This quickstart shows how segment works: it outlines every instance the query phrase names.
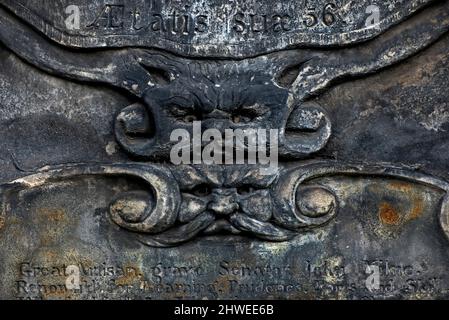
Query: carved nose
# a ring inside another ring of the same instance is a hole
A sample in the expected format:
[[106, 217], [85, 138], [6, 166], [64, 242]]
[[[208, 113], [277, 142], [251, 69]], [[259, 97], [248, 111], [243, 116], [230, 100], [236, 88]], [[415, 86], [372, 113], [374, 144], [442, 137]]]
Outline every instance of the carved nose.
[[218, 215], [229, 215], [237, 210], [239, 207], [238, 203], [235, 202], [235, 198], [233, 192], [214, 191], [212, 201], [209, 203], [208, 208]]

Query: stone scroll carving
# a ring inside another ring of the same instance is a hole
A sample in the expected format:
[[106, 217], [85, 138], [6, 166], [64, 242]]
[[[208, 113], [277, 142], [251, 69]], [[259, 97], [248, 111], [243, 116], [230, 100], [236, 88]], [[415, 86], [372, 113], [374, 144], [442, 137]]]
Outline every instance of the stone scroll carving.
[[[229, 43], [215, 44], [218, 28], [197, 39], [173, 44], [170, 40], [153, 34], [136, 42], [131, 41], [140, 31], [111, 35], [101, 28], [103, 22], [93, 17], [93, 29], [63, 33], [57, 23], [51, 25], [38, 19], [39, 12], [46, 9], [43, 3], [10, 0], [0, 3], [0, 41], [25, 61], [49, 73], [69, 79], [90, 83], [102, 83], [125, 91], [137, 101], [123, 108], [115, 117], [114, 133], [118, 144], [136, 161], [119, 164], [76, 164], [47, 169], [2, 185], [3, 203], [2, 216], [7, 214], [7, 197], [15, 190], [31, 188], [59, 180], [83, 176], [108, 175], [132, 176], [141, 180], [148, 186], [146, 191], [131, 191], [116, 195], [110, 202], [109, 215], [112, 222], [128, 232], [132, 232], [142, 244], [164, 247], [177, 245], [203, 235], [244, 235], [270, 241], [286, 241], [301, 233], [325, 226], [339, 214], [340, 200], [336, 190], [313, 181], [319, 178], [342, 175], [364, 180], [375, 176], [428, 186], [448, 193], [448, 184], [444, 180], [403, 168], [387, 165], [353, 165], [336, 162], [304, 161], [313, 154], [323, 149], [332, 136], [332, 121], [325, 107], [313, 99], [335, 83], [377, 72], [402, 61], [427, 48], [449, 30], [449, 1], [411, 1], [399, 7], [400, 1], [392, 1], [386, 18], [373, 28], [356, 28], [335, 34], [315, 28], [313, 32], [302, 32], [293, 24], [287, 34], [271, 41], [256, 36], [249, 41], [262, 41], [266, 46], [248, 46], [239, 50], [237, 34]], [[173, 166], [166, 161], [174, 143], [169, 140], [172, 130], [183, 128], [192, 133], [194, 121], [203, 121], [203, 129], [216, 128], [222, 133], [227, 129], [278, 129], [280, 134], [279, 141], [280, 169], [272, 174], [259, 176], [257, 166]], [[439, 219], [443, 231], [449, 236], [449, 221], [447, 195], [442, 203]], [[337, 11], [343, 14], [345, 9], [325, 6], [328, 22], [337, 17]], [[359, 20], [362, 15], [360, 8], [354, 1], [352, 19]], [[131, 23], [133, 28], [146, 22], [133, 19]], [[217, 11], [219, 1], [212, 1], [211, 8]], [[103, 48], [89, 51], [72, 48]], [[206, 46], [198, 44], [209, 36]], [[157, 49], [161, 47], [171, 49], [171, 53]], [[162, 7], [155, 10], [164, 13], [167, 9]], [[341, 47], [324, 48], [338, 43]], [[198, 59], [197, 54], [209, 55]]]
[[3, 199], [1, 216], [7, 216], [8, 200], [12, 193], [44, 186], [60, 181], [74, 179], [81, 176], [124, 176], [141, 179], [146, 185], [146, 190], [130, 191], [117, 194], [110, 202], [108, 211], [111, 222], [135, 235], [136, 239], [144, 244], [159, 247], [167, 247], [177, 245], [200, 236], [223, 234], [228, 235], [251, 236], [264, 240], [275, 241], [285, 241], [291, 239], [297, 235], [323, 226], [332, 220], [340, 211], [339, 198], [335, 190], [315, 181], [319, 179], [338, 175], [352, 177], [357, 180], [368, 180], [373, 177], [380, 177], [386, 180], [395, 180], [427, 186], [445, 193], [439, 217], [443, 232], [449, 237], [448, 226], [449, 217], [448, 204], [449, 184], [443, 180], [418, 173], [408, 169], [389, 166], [373, 166], [327, 162], [319, 162], [282, 170], [275, 175], [258, 177], [255, 170], [229, 169], [223, 172], [223, 168], [176, 167], [169, 168], [157, 165], [116, 164], [94, 165], [81, 164], [56, 168], [46, 168], [35, 174], [21, 178], [1, 186]]

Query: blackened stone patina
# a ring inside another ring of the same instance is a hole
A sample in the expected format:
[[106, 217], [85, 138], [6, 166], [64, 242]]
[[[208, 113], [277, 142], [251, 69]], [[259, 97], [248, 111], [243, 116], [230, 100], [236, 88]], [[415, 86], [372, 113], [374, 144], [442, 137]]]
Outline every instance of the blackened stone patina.
[[[447, 84], [449, 80], [449, 0], [371, 1], [322, 0], [258, 1], [144, 1], [60, 0], [56, 1], [2, 0], [0, 4], [0, 188], [0, 298], [23, 299], [331, 299], [449, 299], [449, 174], [449, 113]], [[195, 142], [186, 145], [194, 160], [191, 164], [173, 162], [174, 133], [182, 129], [190, 137], [210, 129], [224, 137], [228, 129], [252, 132], [262, 129], [277, 133], [276, 166], [268, 171], [261, 163], [195, 163]]]

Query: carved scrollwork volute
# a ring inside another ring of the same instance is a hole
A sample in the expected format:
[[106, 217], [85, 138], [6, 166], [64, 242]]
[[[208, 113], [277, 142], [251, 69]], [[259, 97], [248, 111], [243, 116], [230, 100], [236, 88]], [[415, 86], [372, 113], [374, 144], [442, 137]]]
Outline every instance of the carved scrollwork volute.
[[130, 191], [119, 194], [111, 201], [109, 211], [111, 219], [118, 225], [126, 230], [148, 233], [156, 233], [164, 231], [172, 226], [177, 220], [180, 203], [180, 193], [176, 183], [169, 170], [158, 166], [116, 164], [108, 165], [75, 165], [58, 168], [44, 168], [41, 172], [15, 180], [1, 186], [2, 202], [2, 216], [6, 216], [8, 197], [11, 193], [49, 185], [61, 181], [90, 176], [120, 176], [137, 178], [145, 184], [145, 191]]

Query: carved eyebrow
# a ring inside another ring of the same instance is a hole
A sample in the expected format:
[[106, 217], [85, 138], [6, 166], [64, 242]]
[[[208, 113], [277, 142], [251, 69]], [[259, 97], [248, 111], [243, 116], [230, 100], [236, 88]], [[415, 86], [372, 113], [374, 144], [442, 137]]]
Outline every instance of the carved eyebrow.
[[154, 81], [153, 85], [154, 84], [163, 85], [168, 85], [173, 79], [174, 78], [172, 74], [164, 68], [157, 67], [149, 64], [145, 64], [145, 63], [139, 61], [139, 64], [147, 71]]
[[309, 58], [304, 60], [287, 66], [283, 68], [275, 75], [274, 79], [276, 83], [282, 87], [286, 88], [291, 86], [297, 78], [301, 70], [306, 64], [308, 62], [313, 59], [312, 58], [312, 57]]
[[146, 49], [141, 49], [136, 56], [140, 63], [144, 65], [152, 66], [158, 68], [164, 69], [173, 74], [179, 73], [183, 73], [183, 70], [185, 70], [187, 63], [185, 59], [173, 56], [167, 53], [163, 53], [159, 51], [157, 51]]
[[193, 100], [181, 95], [175, 95], [168, 97], [165, 99], [161, 100], [161, 103], [168, 105], [177, 106], [183, 108], [190, 109], [188, 108], [194, 109], [195, 105]]

